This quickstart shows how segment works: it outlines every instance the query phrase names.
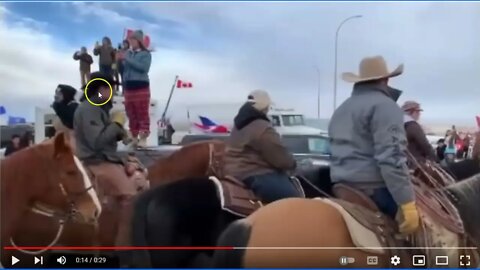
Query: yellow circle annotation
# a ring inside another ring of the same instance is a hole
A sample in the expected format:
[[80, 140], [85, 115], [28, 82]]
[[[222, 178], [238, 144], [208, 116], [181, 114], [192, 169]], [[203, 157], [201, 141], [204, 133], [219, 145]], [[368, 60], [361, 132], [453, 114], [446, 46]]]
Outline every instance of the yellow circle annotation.
[[[111, 100], [113, 93], [113, 89], [110, 83], [106, 80], [102, 78], [94, 78], [87, 83], [84, 90], [84, 94], [86, 98], [89, 103], [95, 106], [102, 106], [109, 102]], [[97, 104], [97, 103], [92, 102], [89, 98], [87, 94], [88, 86], [94, 81], [102, 81], [106, 83], [109, 87], [110, 89], [110, 93], [109, 97], [105, 102]]]

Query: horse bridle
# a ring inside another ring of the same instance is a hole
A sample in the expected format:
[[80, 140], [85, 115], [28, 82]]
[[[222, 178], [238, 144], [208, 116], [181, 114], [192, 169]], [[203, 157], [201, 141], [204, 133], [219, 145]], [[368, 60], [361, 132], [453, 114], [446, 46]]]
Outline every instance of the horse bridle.
[[[61, 192], [66, 198], [68, 206], [68, 210], [65, 212], [61, 210], [56, 210], [55, 208], [39, 202], [34, 202], [34, 205], [29, 209], [34, 213], [58, 220], [59, 227], [56, 234], [54, 238], [44, 249], [35, 251], [31, 251], [22, 249], [17, 246], [14, 242], [12, 237], [10, 238], [10, 242], [13, 247], [20, 252], [30, 255], [36, 255], [41, 254], [49, 250], [52, 246], [56, 245], [62, 234], [66, 223], [69, 221], [74, 221], [78, 212], [79, 212], [76, 207], [75, 200], [77, 197], [82, 196], [90, 190], [94, 188], [93, 184], [90, 186], [79, 192], [68, 192], [63, 183], [61, 182], [57, 184]], [[48, 173], [47, 178], [50, 182], [52, 179], [52, 173]], [[46, 166], [46, 159], [42, 158], [40, 160], [45, 160], [44, 163]]]

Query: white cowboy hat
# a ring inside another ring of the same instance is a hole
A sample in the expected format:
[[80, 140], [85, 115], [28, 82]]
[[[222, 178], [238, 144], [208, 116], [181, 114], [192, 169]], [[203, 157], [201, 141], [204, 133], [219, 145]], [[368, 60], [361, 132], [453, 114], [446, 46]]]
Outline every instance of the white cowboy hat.
[[393, 77], [397, 76], [403, 73], [403, 64], [399, 65], [396, 69], [392, 71], [388, 71], [387, 64], [382, 56], [376, 56], [372, 57], [363, 58], [359, 65], [359, 75], [355, 74], [351, 72], [346, 72], [342, 74], [342, 80], [353, 83], [363, 82], [381, 79]]

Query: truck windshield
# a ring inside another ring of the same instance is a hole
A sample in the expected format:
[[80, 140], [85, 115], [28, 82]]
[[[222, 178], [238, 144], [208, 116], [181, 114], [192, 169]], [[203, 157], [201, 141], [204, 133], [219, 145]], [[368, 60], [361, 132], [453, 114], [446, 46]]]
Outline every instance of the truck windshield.
[[282, 121], [284, 126], [300, 126], [305, 125], [304, 119], [302, 115], [282, 115]]

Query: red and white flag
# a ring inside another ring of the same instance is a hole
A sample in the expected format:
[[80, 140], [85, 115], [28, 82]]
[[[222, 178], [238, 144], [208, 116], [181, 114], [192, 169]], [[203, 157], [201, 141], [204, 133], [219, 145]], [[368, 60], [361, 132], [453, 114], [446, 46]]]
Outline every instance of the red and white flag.
[[177, 88], [192, 88], [193, 86], [194, 85], [190, 82], [181, 80], [177, 80], [177, 85], [176, 83]]
[[[143, 42], [144, 46], [148, 49], [150, 46], [151, 41], [149, 35], [144, 34], [144, 38]], [[127, 39], [132, 35], [135, 30], [130, 29], [126, 29], [125, 33], [125, 37], [123, 38]]]

